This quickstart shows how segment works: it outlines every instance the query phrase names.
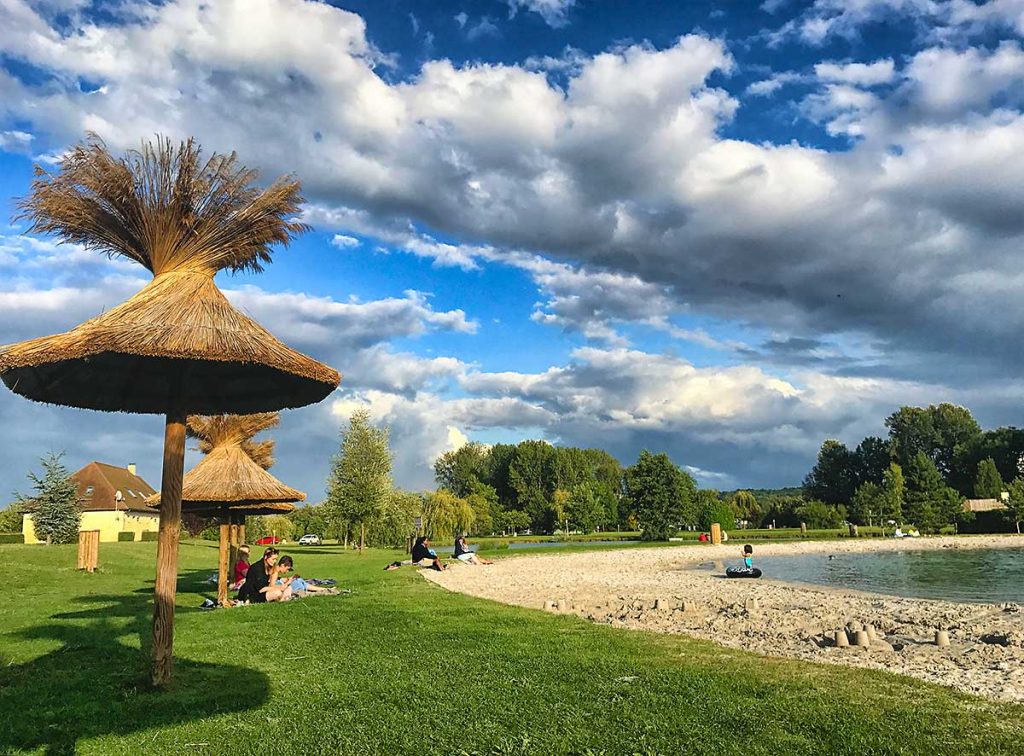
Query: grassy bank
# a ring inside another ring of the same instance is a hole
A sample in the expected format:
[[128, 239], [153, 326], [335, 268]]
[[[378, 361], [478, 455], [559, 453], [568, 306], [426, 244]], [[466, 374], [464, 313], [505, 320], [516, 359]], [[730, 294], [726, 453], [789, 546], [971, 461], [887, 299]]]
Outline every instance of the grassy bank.
[[995, 704], [885, 673], [762, 658], [685, 638], [624, 631], [448, 593], [424, 581], [412, 568], [382, 572], [393, 552], [341, 553], [337, 547], [293, 548], [300, 574], [336, 578], [353, 594], [285, 604], [203, 612], [196, 608], [213, 587], [205, 583], [217, 556], [214, 544], [189, 543], [182, 546], [174, 689], [162, 694], [144, 686], [154, 544], [102, 544], [99, 574], [74, 572], [75, 547], [0, 546], [0, 566], [6, 578], [0, 609], [0, 712], [0, 752], [25, 749], [63, 753], [251, 753], [267, 751], [318, 753], [749, 753], [1019, 753], [1024, 730], [1024, 707]]

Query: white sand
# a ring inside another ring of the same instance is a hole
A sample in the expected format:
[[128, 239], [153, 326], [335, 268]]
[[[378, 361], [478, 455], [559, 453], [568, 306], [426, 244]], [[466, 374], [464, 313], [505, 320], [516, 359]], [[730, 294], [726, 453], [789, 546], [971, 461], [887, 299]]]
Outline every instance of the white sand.
[[[671, 548], [628, 548], [499, 560], [492, 566], [457, 565], [442, 573], [425, 571], [425, 577], [448, 589], [540, 610], [549, 601], [571, 602], [573, 613], [593, 621], [616, 626], [686, 634], [759, 653], [887, 670], [902, 673], [965, 691], [1002, 700], [1024, 701], [1024, 611], [1015, 604], [974, 604], [903, 598], [769, 580], [727, 580], [721, 574], [692, 568], [696, 562], [737, 563], [741, 544], [734, 540], [723, 546], [694, 545]], [[874, 539], [766, 544], [756, 546], [756, 556], [918, 549], [1024, 547], [1024, 536], [979, 536], [890, 540]], [[867, 648], [851, 648], [834, 647], [834, 632], [850, 623], [874, 626], [880, 638]], [[941, 649], [933, 643], [937, 628], [948, 630], [951, 645]]]

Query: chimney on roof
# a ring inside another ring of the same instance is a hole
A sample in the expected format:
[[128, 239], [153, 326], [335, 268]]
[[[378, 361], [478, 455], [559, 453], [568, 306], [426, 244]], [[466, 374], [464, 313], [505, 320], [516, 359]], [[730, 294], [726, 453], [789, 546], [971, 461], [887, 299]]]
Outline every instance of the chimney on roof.
[[130, 474], [134, 476], [135, 474], [136, 476], [136, 464], [133, 462], [127, 465], [127, 469]]

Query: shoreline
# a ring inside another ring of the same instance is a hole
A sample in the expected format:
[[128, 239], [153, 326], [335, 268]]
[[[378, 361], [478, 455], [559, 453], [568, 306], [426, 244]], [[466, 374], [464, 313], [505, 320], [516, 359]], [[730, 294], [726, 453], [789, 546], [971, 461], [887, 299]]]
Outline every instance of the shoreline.
[[[971, 603], [913, 598], [775, 579], [731, 580], [694, 567], [711, 561], [735, 561], [743, 539], [734, 536], [727, 545], [689, 545], [651, 549], [615, 549], [500, 559], [489, 567], [456, 566], [442, 573], [424, 571], [424, 577], [447, 589], [528, 608], [556, 610], [617, 627], [683, 634], [766, 655], [892, 671], [998, 700], [1024, 702], [1024, 611], [1016, 604]], [[951, 549], [1024, 548], [1024, 535], [974, 535], [914, 538], [762, 543], [757, 546], [757, 556]], [[879, 637], [867, 648], [834, 646], [834, 632], [853, 623], [853, 627], [872, 625]], [[935, 630], [948, 630], [950, 645], [940, 648], [934, 644]]]

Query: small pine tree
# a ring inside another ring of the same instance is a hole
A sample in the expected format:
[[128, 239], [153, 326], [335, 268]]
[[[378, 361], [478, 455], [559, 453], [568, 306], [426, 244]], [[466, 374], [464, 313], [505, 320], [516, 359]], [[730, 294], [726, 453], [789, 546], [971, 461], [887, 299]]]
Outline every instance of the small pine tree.
[[31, 471], [28, 475], [36, 494], [31, 497], [19, 497], [21, 505], [30, 510], [36, 537], [41, 540], [47, 540], [51, 543], [73, 543], [78, 539], [81, 517], [81, 512], [77, 502], [77, 487], [70, 479], [69, 474], [62, 462], [63, 454], [51, 453], [40, 460], [44, 471], [42, 478]]
[[1004, 489], [1004, 484], [993, 459], [989, 457], [979, 462], [975, 486], [975, 497], [983, 499], [995, 499], [999, 500]]

